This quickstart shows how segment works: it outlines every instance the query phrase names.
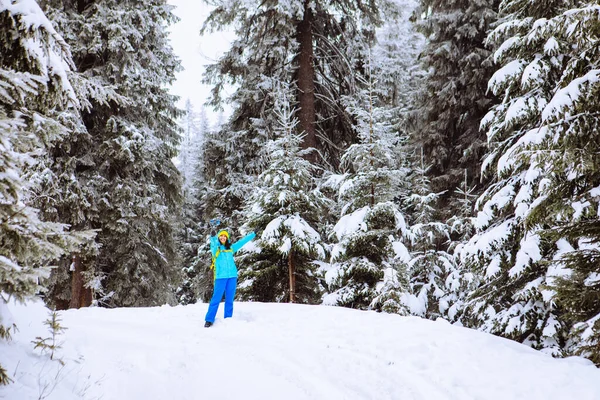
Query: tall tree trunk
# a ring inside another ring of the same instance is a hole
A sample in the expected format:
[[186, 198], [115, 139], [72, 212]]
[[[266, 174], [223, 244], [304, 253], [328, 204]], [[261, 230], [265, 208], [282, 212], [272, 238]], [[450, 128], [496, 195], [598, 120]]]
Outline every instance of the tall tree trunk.
[[293, 251], [290, 249], [288, 256], [288, 263], [289, 283], [290, 287], [289, 290], [290, 298], [289, 302], [291, 303], [295, 303], [295, 299], [296, 295], [295, 290], [295, 269], [293, 257]]
[[315, 112], [315, 87], [314, 80], [315, 74], [313, 60], [313, 43], [312, 26], [313, 14], [309, 7], [309, 0], [305, 0], [304, 5], [304, 16], [297, 29], [297, 38], [299, 45], [298, 65], [297, 76], [298, 93], [297, 97], [299, 108], [299, 124], [300, 128], [305, 134], [304, 140], [302, 145], [304, 149], [312, 148], [316, 151], [312, 151], [306, 158], [314, 164], [317, 159], [316, 147], [317, 147], [315, 121], [316, 117]]
[[75, 254], [72, 258], [72, 262], [74, 266], [74, 270], [72, 274], [71, 289], [71, 300], [68, 308], [78, 308], [90, 306], [92, 301], [92, 292], [90, 288], [85, 287], [85, 283], [83, 275], [84, 269], [80, 255]]

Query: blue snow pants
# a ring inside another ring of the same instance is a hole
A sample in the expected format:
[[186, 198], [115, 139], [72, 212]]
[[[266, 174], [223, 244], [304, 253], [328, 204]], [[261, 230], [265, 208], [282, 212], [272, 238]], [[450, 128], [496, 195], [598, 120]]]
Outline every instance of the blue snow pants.
[[228, 318], [232, 317], [233, 311], [233, 302], [236, 290], [237, 278], [230, 278], [216, 279], [214, 283], [214, 288], [213, 293], [205, 319], [208, 322], [214, 323], [217, 311], [224, 294], [225, 294], [225, 299], [224, 318]]

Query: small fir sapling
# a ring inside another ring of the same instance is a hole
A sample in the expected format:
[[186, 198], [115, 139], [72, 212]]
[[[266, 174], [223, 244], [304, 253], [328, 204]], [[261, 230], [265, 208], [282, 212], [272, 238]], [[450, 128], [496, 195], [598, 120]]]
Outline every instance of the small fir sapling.
[[[6, 306], [6, 302], [3, 296], [0, 294], [0, 339], [7, 341], [11, 339], [12, 333], [16, 330], [16, 326], [12, 320], [11, 316]], [[7, 371], [0, 364], [0, 386], [7, 385], [13, 381], [8, 377]]]
[[[67, 329], [60, 324], [61, 320], [59, 314], [55, 309], [50, 314], [48, 319], [43, 323], [48, 326], [50, 337], [43, 338], [39, 336], [35, 338], [37, 339], [31, 342], [34, 344], [34, 349], [41, 348], [42, 353], [49, 352], [51, 360], [54, 360], [55, 354], [62, 346], [58, 341], [58, 336], [64, 332]], [[61, 359], [57, 359], [62, 366], [66, 363]]]

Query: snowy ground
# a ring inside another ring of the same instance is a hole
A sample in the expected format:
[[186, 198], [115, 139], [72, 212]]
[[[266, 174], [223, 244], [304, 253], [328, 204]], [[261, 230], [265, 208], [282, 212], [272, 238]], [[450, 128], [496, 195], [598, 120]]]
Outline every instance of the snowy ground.
[[33, 350], [30, 342], [37, 336], [47, 337], [46, 327], [41, 324], [48, 314], [39, 302], [26, 307], [11, 305], [13, 316], [20, 329], [10, 344], [0, 343], [0, 361], [15, 382], [7, 387], [0, 388], [0, 399], [73, 399], [134, 400], [162, 399], [193, 400], [257, 399], [317, 400], [355, 399], [398, 400], [507, 400], [600, 399], [600, 370], [581, 358], [558, 360], [513, 342], [475, 331], [453, 326], [443, 321], [434, 322], [412, 317], [403, 317], [331, 307], [281, 304], [237, 303], [233, 319], [217, 319], [213, 328], [202, 328], [206, 304], [186, 306], [131, 309], [83, 309], [60, 313], [68, 329], [63, 335], [64, 344], [58, 355], [66, 362], [64, 367]]

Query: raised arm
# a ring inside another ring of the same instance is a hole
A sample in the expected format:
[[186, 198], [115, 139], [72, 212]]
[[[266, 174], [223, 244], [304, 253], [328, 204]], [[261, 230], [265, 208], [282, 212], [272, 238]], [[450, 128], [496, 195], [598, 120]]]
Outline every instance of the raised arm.
[[253, 231], [241, 239], [231, 245], [231, 248], [235, 253], [247, 243], [253, 239], [254, 239], [256, 235]]
[[216, 235], [216, 234], [210, 237], [210, 248], [212, 256], [214, 257], [218, 248], [218, 239]]
[[209, 220], [209, 223], [211, 227], [210, 234], [210, 247], [211, 253], [213, 257], [215, 256], [219, 245], [219, 243], [217, 235], [217, 226], [219, 226], [221, 221], [217, 218]]

